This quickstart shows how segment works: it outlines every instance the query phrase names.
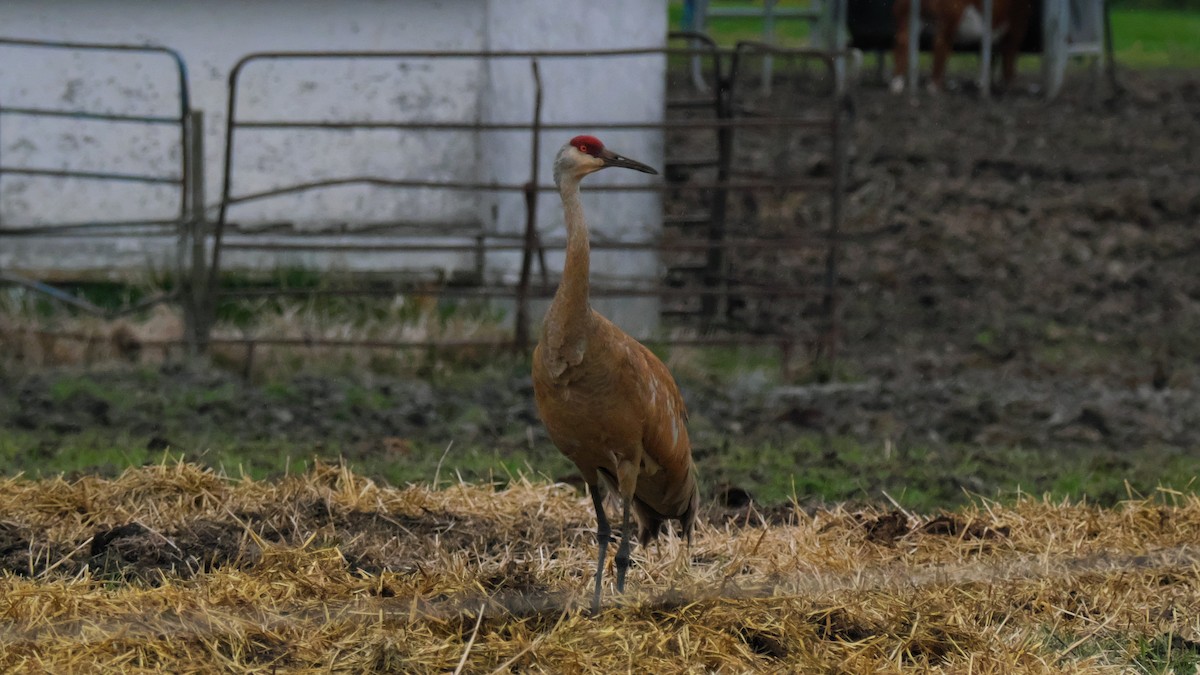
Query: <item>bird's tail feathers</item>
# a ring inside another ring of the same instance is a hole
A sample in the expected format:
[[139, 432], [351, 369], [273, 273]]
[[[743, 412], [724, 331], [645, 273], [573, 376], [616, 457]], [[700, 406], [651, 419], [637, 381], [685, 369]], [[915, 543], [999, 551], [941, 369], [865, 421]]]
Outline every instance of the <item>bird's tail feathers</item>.
[[641, 500], [635, 497], [633, 501], [633, 506], [639, 527], [638, 532], [639, 543], [643, 546], [656, 539], [661, 532], [663, 526], [667, 519]]
[[[662, 532], [664, 524], [671, 520], [679, 520], [683, 528], [683, 533], [690, 546], [698, 514], [699, 500], [699, 491], [696, 467], [693, 462], [689, 467], [688, 480], [691, 486], [685, 487], [686, 505], [679, 515], [665, 515], [652, 505], [635, 495], [632, 501], [633, 512], [638, 524], [638, 540], [643, 546], [652, 541]], [[605, 468], [599, 468], [598, 473], [599, 481], [609, 501], [619, 503], [617, 481], [613, 475]]]
[[683, 527], [683, 533], [690, 545], [698, 513], [699, 499], [699, 491], [694, 463], [689, 469], [689, 476], [690, 488], [685, 492], [687, 501], [683, 512], [678, 515], [670, 516], [665, 515], [649, 504], [636, 496], [633, 501], [634, 511], [639, 524], [639, 540], [643, 546], [653, 540], [661, 533], [664, 524], [670, 520], [679, 520]]

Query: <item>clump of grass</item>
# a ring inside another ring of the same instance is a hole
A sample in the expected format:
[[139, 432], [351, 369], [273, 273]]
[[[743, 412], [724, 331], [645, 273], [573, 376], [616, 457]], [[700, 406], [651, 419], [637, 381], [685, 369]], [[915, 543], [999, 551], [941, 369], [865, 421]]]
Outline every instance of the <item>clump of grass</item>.
[[[222, 301], [211, 334], [213, 363], [256, 377], [304, 369], [328, 372], [405, 372], [457, 362], [488, 361], [496, 352], [488, 343], [505, 343], [511, 333], [505, 314], [484, 302], [461, 302], [418, 291], [360, 298], [313, 296], [256, 297]], [[0, 358], [5, 364], [38, 367], [74, 365], [92, 366], [116, 363], [154, 364], [183, 359], [186, 353], [184, 316], [180, 304], [169, 302], [111, 320], [57, 305], [19, 287], [0, 296]], [[104, 309], [119, 310], [163, 290], [136, 285], [117, 287], [110, 285], [75, 289]], [[277, 288], [322, 290], [327, 280], [284, 270], [277, 273]], [[386, 345], [399, 342], [432, 345], [405, 349]], [[458, 345], [464, 342], [481, 342], [482, 346]], [[378, 345], [357, 347], [358, 342]]]
[[[496, 350], [486, 343], [504, 343], [512, 334], [503, 314], [478, 305], [437, 302], [432, 296], [398, 294], [353, 307], [328, 305], [318, 299], [283, 301], [274, 300], [250, 321], [218, 323], [213, 332], [213, 356], [217, 363], [260, 376], [272, 373], [295, 372], [316, 365], [324, 372], [360, 372], [364, 370], [380, 373], [409, 372], [442, 361], [486, 359]], [[391, 346], [387, 343], [424, 343], [431, 346], [405, 349]], [[457, 346], [464, 342], [485, 343], [477, 347]], [[240, 344], [251, 340], [262, 340], [261, 345]], [[451, 345], [440, 349], [438, 344]]]
[[10, 306], [0, 306], [0, 362], [7, 366], [22, 365], [36, 367], [125, 363], [160, 363], [183, 353], [183, 318], [177, 308], [161, 304], [137, 316], [107, 320], [97, 316], [61, 311], [49, 315], [16, 311]]
[[516, 480], [503, 490], [465, 484], [388, 488], [330, 464], [268, 482], [233, 478], [188, 464], [162, 464], [129, 470], [116, 479], [10, 479], [0, 482], [1, 546], [0, 607], [7, 622], [0, 668], [66, 670], [318, 669], [492, 672], [497, 671], [645, 672], [776, 670], [874, 672], [919, 668], [980, 672], [1091, 672], [1098, 668], [1168, 670], [1194, 664], [1200, 560], [1200, 498], [1168, 491], [1106, 509], [1082, 503], [1025, 499], [1008, 506], [982, 501], [952, 513], [924, 515], [877, 509], [714, 510], [706, 513], [690, 551], [675, 537], [636, 552], [629, 593], [609, 598], [597, 617], [585, 612], [595, 550], [589, 498], [564, 485]]

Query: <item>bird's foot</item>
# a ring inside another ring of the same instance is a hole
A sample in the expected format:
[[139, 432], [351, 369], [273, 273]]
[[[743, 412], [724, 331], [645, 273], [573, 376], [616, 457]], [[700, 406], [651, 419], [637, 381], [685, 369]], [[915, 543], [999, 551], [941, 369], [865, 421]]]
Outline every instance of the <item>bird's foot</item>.
[[615, 561], [617, 572], [617, 584], [616, 589], [618, 593], [624, 593], [625, 578], [628, 570], [631, 564], [631, 558], [627, 555], [622, 556], [618, 554]]

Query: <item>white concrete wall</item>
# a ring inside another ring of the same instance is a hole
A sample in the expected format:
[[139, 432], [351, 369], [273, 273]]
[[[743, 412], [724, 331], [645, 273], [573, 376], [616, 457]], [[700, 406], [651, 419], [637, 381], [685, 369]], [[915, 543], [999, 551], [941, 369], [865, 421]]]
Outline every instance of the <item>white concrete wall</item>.
[[[479, 49], [484, 45], [486, 0], [339, 0], [161, 2], [153, 0], [7, 0], [0, 4], [0, 35], [57, 40], [166, 45], [181, 53], [188, 65], [194, 106], [205, 111], [208, 195], [215, 200], [222, 175], [227, 82], [234, 63], [248, 52], [276, 50], [400, 50]], [[470, 62], [256, 62], [244, 68], [239, 108], [241, 118], [291, 116], [308, 119], [414, 120], [430, 116], [446, 121], [473, 121], [478, 113], [483, 65]], [[396, 177], [474, 178], [470, 133], [282, 131], [240, 131], [234, 168], [235, 192], [242, 194], [302, 180], [367, 173]], [[174, 114], [178, 89], [170, 61], [165, 58], [5, 48], [0, 51], [0, 102], [130, 113]], [[5, 163], [168, 173], [178, 172], [178, 147], [172, 129], [90, 122], [4, 117], [0, 129], [0, 155]], [[428, 194], [356, 187], [338, 188], [234, 208], [230, 218], [248, 223], [288, 221], [311, 227], [347, 220], [356, 224], [394, 220], [444, 222], [475, 220], [478, 210], [470, 196], [450, 193]], [[79, 181], [65, 189], [61, 181], [4, 177], [0, 217], [7, 224], [53, 222], [99, 213], [125, 217], [171, 217], [176, 197], [171, 189]]]
[[[662, 169], [664, 135], [659, 131], [605, 131], [588, 128], [587, 122], [661, 122], [664, 118], [666, 62], [662, 55], [595, 58], [543, 58], [539, 63], [543, 92], [542, 123], [578, 125], [573, 131], [547, 131], [540, 134], [540, 184], [552, 184], [552, 161], [559, 148], [575, 134], [594, 134], [615, 151]], [[665, 0], [608, 0], [603, 3], [569, 0], [547, 3], [537, 12], [524, 11], [530, 3], [524, 0], [491, 0], [489, 17], [488, 48], [494, 51], [534, 49], [555, 50], [611, 49], [665, 46], [667, 16]], [[654, 192], [588, 192], [588, 186], [607, 184], [644, 184], [658, 179], [638, 172], [612, 169], [588, 177], [583, 184], [583, 199], [593, 241], [655, 241], [661, 229], [661, 194]], [[484, 119], [490, 122], [528, 121], [532, 113], [535, 88], [530, 61], [524, 59], [494, 60], [489, 66], [489, 91], [483, 107]], [[485, 136], [487, 178], [499, 181], [525, 181], [529, 179], [531, 134], [523, 132], [494, 132]], [[659, 258], [651, 252], [593, 252], [592, 275], [594, 282], [630, 283], [658, 278]], [[634, 334], [648, 334], [657, 324], [657, 299], [594, 299], [593, 305]], [[543, 242], [565, 241], [561, 204], [556, 192], [542, 192], [539, 198], [538, 224]], [[525, 229], [525, 207], [522, 195], [493, 195], [498, 231], [519, 234]], [[513, 276], [519, 268], [519, 254], [493, 255], [488, 268], [495, 276]], [[548, 255], [547, 264], [554, 274], [562, 270], [562, 254]]]
[[[180, 113], [177, 98], [179, 87], [172, 60], [166, 55], [94, 54], [0, 46], [0, 105], [16, 107], [64, 109], [177, 118]], [[172, 176], [181, 174], [180, 136], [178, 127], [4, 115], [0, 117], [0, 163], [8, 167], [102, 171]], [[5, 174], [0, 183], [0, 225], [36, 225], [74, 221], [177, 218], [180, 190], [171, 186], [30, 177]], [[13, 7], [0, 3], [0, 35], [22, 37], [30, 35], [8, 16]]]
[[[233, 65], [246, 53], [270, 50], [526, 50], [661, 46], [666, 35], [666, 0], [314, 0], [167, 2], [148, 0], [6, 0], [0, 4], [0, 35], [36, 39], [167, 45], [181, 52], [188, 65], [194, 107], [205, 111], [208, 202], [218, 199], [222, 176], [227, 81]], [[288, 116], [305, 119], [341, 119], [529, 122], [534, 92], [528, 61], [357, 61], [256, 62], [243, 69], [239, 118]], [[241, 130], [233, 170], [235, 196], [300, 181], [369, 174], [403, 178], [520, 182], [528, 179], [530, 138], [527, 133]], [[252, 229], [286, 222], [307, 231], [391, 223], [424, 224], [446, 234], [465, 228], [518, 233], [525, 227], [522, 196], [435, 190], [401, 190], [356, 186], [335, 188], [231, 207], [230, 220]], [[174, 115], [178, 88], [169, 59], [0, 48], [0, 101], [6, 105], [65, 107], [135, 114]], [[173, 174], [179, 172], [179, 150], [174, 128], [1, 116], [0, 160], [4, 165]], [[666, 63], [661, 56], [586, 61], [554, 60], [542, 63], [545, 122], [662, 120]], [[178, 212], [177, 192], [171, 187], [4, 176], [0, 181], [0, 227], [95, 220], [171, 218]], [[113, 276], [130, 267], [170, 265], [173, 243], [166, 237], [156, 243], [143, 240], [75, 241], [66, 248], [43, 241], [0, 240], [0, 268], [86, 268]], [[428, 267], [451, 270], [475, 266], [472, 255], [320, 254], [255, 254], [235, 251], [224, 259], [232, 267], [256, 268], [296, 263], [363, 270]], [[595, 239], [646, 240], [657, 236], [661, 210], [656, 193], [584, 193]], [[595, 133], [623, 153], [661, 167], [661, 132]], [[655, 255], [597, 254], [593, 274], [644, 278], [658, 273]], [[538, 219], [546, 240], [562, 239], [561, 212], [556, 194], [543, 193]], [[552, 155], [574, 132], [546, 132], [542, 138], [542, 183], [549, 183]], [[495, 255], [487, 263], [494, 277], [513, 277], [517, 256]], [[640, 173], [612, 171], [590, 178], [589, 183], [646, 181]], [[626, 314], [650, 315], [653, 303], [641, 303]], [[562, 258], [553, 255], [550, 266], [559, 270]]]

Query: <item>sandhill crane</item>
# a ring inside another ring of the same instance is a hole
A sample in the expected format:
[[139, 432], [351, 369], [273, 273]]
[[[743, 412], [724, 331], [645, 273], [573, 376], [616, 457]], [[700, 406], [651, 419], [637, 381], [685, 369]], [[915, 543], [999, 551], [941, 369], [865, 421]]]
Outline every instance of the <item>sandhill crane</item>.
[[679, 520], [690, 545], [699, 499], [697, 481], [686, 426], [686, 411], [679, 389], [667, 368], [650, 350], [591, 308], [589, 301], [590, 240], [579, 194], [581, 178], [607, 167], [621, 167], [654, 174], [654, 169], [611, 152], [594, 136], [577, 136], [559, 150], [554, 165], [554, 178], [563, 202], [568, 239], [562, 279], [545, 317], [539, 342], [533, 354], [533, 381], [537, 408], [552, 441], [580, 470], [592, 496], [597, 518], [598, 559], [591, 611], [598, 612], [610, 529], [603, 505], [602, 485], [619, 493], [622, 504], [622, 535], [616, 558], [618, 592], [622, 592], [630, 558], [631, 535], [630, 512], [635, 511], [642, 545], [653, 539], [667, 520]]

